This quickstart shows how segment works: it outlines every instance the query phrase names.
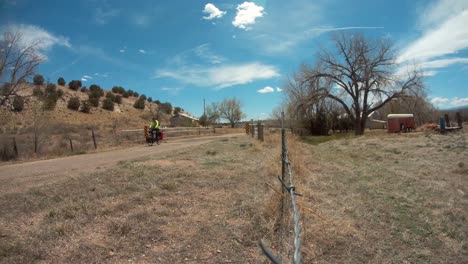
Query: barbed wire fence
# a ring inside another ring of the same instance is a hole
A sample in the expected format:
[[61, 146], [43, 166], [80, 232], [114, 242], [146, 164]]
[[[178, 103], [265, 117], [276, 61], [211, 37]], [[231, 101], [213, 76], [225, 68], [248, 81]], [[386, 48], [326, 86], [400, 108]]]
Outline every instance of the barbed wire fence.
[[[282, 164], [282, 172], [281, 177], [277, 177], [282, 186], [280, 210], [279, 246], [279, 256], [275, 255], [260, 239], [260, 246], [263, 252], [271, 262], [277, 264], [288, 263], [301, 264], [301, 241], [300, 234], [301, 230], [300, 223], [300, 216], [296, 198], [299, 194], [295, 192], [295, 188], [291, 165], [289, 158], [289, 154], [284, 125], [284, 113], [282, 112], [281, 128], [282, 150], [281, 156]], [[287, 185], [286, 181], [290, 181]]]

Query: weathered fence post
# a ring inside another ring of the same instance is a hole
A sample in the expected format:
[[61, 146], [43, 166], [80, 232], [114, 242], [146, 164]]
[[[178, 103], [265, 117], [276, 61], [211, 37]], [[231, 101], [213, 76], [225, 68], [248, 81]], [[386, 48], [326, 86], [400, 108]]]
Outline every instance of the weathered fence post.
[[92, 136], [95, 150], [96, 148], [97, 150], [97, 146], [95, 137], [94, 128], [90, 129], [92, 130]]
[[70, 138], [69, 140], [70, 144], [71, 152], [74, 152], [73, 148], [72, 139]]
[[12, 140], [13, 142], [13, 148], [15, 155], [15, 157], [18, 157], [18, 150], [16, 140], [14, 136]]
[[216, 134], [216, 131], [214, 125], [213, 128], [213, 134]]
[[263, 142], [264, 141], [264, 137], [263, 132], [264, 125], [259, 122], [258, 121], [257, 127], [258, 127], [257, 131], [258, 139], [259, 140]]
[[255, 128], [254, 124], [253, 119], [251, 121], [250, 130], [252, 138], [254, 138], [255, 134]]
[[446, 114], [444, 116], [446, 124], [446, 127], [450, 127], [451, 126], [450, 123], [449, 116], [450, 115]]
[[463, 122], [460, 112], [456, 112], [456, 118], [458, 126], [458, 127], [462, 128], [463, 126]]

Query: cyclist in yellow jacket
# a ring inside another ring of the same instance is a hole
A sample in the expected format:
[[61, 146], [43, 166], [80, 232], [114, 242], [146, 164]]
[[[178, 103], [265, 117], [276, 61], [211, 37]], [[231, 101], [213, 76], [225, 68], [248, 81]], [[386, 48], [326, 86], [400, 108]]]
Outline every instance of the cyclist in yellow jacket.
[[150, 132], [152, 136], [154, 130], [156, 134], [153, 135], [157, 135], [159, 132], [159, 123], [157, 119], [153, 117], [152, 120], [152, 122], [150, 122], [149, 127], [149, 132]]

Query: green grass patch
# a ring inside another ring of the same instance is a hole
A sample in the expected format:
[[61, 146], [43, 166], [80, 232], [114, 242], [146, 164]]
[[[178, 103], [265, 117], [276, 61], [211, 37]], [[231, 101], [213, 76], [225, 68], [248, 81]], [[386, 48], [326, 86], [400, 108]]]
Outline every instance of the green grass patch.
[[343, 133], [341, 134], [335, 134], [328, 136], [306, 136], [301, 138], [301, 140], [305, 143], [313, 145], [319, 145], [319, 144], [334, 140], [350, 139], [354, 137], [354, 135], [349, 133]]

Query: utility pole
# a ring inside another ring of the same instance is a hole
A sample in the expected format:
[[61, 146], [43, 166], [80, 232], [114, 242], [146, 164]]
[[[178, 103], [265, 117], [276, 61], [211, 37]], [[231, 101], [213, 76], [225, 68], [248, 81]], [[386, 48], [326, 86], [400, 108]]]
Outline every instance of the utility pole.
[[206, 110], [205, 103], [205, 99], [204, 97], [203, 102], [204, 106], [203, 104], [204, 110], [204, 114], [202, 115], [206, 116]]

